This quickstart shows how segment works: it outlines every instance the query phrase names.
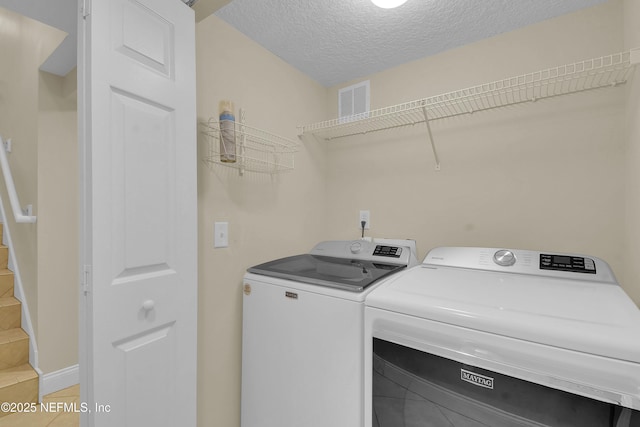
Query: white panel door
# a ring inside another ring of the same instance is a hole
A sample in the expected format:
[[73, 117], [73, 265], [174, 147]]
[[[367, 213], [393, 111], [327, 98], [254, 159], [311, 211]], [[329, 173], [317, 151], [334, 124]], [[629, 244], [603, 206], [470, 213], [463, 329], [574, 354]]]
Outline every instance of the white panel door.
[[81, 301], [81, 398], [89, 410], [81, 415], [82, 426], [196, 426], [197, 259], [196, 132], [195, 95], [195, 27], [193, 11], [179, 0], [89, 0], [80, 0], [79, 28], [81, 32], [79, 71], [81, 161], [82, 165], [82, 233], [83, 297]]

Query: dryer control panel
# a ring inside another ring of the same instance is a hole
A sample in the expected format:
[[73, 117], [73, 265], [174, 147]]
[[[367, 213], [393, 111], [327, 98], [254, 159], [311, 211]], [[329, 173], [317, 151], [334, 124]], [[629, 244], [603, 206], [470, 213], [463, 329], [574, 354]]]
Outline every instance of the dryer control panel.
[[551, 254], [540, 254], [539, 261], [539, 268], [542, 270], [553, 270], [573, 272], [579, 273], [596, 274], [596, 270], [595, 261], [590, 258], [576, 256]]
[[580, 280], [587, 281], [617, 284], [614, 274], [606, 262], [598, 258], [574, 254], [570, 254], [498, 248], [458, 247], [441, 247], [430, 250], [423, 262], [424, 266], [434, 266], [451, 267], [503, 272]]

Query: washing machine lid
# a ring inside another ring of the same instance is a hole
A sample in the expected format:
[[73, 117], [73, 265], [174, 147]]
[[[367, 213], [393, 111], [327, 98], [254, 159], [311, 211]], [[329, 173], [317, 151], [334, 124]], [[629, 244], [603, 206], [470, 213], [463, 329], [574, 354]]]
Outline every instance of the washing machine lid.
[[[508, 266], [474, 265], [455, 266], [446, 261], [452, 258], [437, 251], [434, 259], [429, 254], [422, 265], [411, 269], [383, 284], [368, 295], [365, 305], [408, 315], [509, 337], [616, 359], [640, 363], [640, 310], [615, 281], [597, 281], [592, 274], [558, 271], [550, 275], [548, 270], [535, 274], [537, 261], [543, 254], [520, 251], [516, 257], [522, 259], [524, 254], [532, 260], [529, 267], [532, 273], [525, 273], [522, 269], [510, 270]], [[603, 261], [593, 258], [601, 272], [607, 268]]]
[[406, 267], [405, 265], [391, 264], [359, 259], [340, 258], [309, 254], [302, 254], [272, 261], [249, 268], [248, 272], [267, 276], [293, 280], [299, 282], [356, 292], [360, 292], [375, 282]]
[[326, 241], [316, 244], [309, 254], [296, 255], [268, 262], [249, 268], [247, 272], [261, 275], [292, 280], [299, 282], [354, 292], [361, 292], [377, 281], [410, 266], [419, 265], [414, 253], [415, 247], [411, 248], [413, 241], [383, 239], [383, 241], [348, 240]]

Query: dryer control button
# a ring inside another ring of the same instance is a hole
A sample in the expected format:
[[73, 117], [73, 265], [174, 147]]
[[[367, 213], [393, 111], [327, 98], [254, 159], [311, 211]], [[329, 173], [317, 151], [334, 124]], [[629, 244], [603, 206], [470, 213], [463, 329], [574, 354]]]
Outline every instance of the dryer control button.
[[359, 242], [353, 242], [350, 247], [351, 252], [354, 254], [360, 253], [362, 249], [362, 244]]
[[494, 261], [497, 265], [504, 266], [511, 266], [515, 264], [516, 260], [514, 253], [508, 250], [500, 250], [495, 253], [493, 257]]

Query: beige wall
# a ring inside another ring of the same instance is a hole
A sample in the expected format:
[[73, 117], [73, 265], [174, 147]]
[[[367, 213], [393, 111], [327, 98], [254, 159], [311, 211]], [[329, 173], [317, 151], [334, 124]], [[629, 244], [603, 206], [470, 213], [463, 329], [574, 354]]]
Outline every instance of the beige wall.
[[[4, 9], [0, 7], [0, 51], [2, 55], [0, 62], [0, 134], [5, 138], [13, 138], [13, 151], [7, 156], [22, 206], [32, 203], [35, 215], [39, 215], [37, 174], [38, 126], [38, 69], [43, 62], [64, 38], [65, 33]], [[37, 273], [37, 224], [16, 224], [8, 201], [4, 180], [0, 177], [0, 193], [7, 212], [8, 222], [20, 271], [33, 325], [37, 331], [37, 314], [38, 310]]]
[[[608, 261], [618, 276], [622, 276], [625, 186], [624, 163], [624, 102], [627, 86], [575, 95], [434, 122], [432, 128], [442, 168], [438, 173], [434, 169], [434, 161], [424, 125], [329, 142], [328, 165], [327, 238], [358, 237], [357, 216], [360, 209], [371, 210], [372, 237], [416, 238], [421, 256], [435, 246], [488, 246], [585, 253], [601, 257]], [[372, 108], [379, 108], [571, 62], [617, 52], [623, 50], [622, 3], [618, 0], [530, 26], [370, 76]], [[331, 116], [336, 117], [337, 87], [331, 89], [328, 99]], [[627, 290], [637, 295], [639, 283], [626, 283]]]
[[[635, 76], [627, 89], [626, 140], [626, 211], [626, 224], [624, 244], [624, 270], [621, 278], [628, 292], [638, 305], [640, 305], [640, 158], [640, 66], [635, 70]], [[636, 0], [624, 0], [624, 9], [625, 49], [640, 48], [640, 3]]]
[[[307, 251], [318, 241], [326, 237], [324, 222], [326, 200], [325, 177], [326, 145], [311, 141], [302, 144], [295, 158], [295, 171], [276, 175], [249, 173], [240, 177], [238, 171], [219, 165], [208, 166], [200, 161], [198, 175], [199, 231], [199, 279], [198, 424], [202, 426], [238, 426], [240, 411], [241, 334], [242, 312], [242, 277], [247, 267], [275, 258]], [[202, 121], [218, 114], [218, 102], [223, 99], [234, 100], [236, 108], [245, 108], [247, 124], [297, 141], [297, 125], [325, 119], [326, 89], [305, 76], [245, 37], [214, 15], [197, 24], [197, 57], [198, 119]], [[224, 249], [213, 249], [213, 225], [215, 221], [228, 221], [230, 246]], [[200, 158], [204, 156], [205, 142], [200, 138]]]
[[41, 302], [37, 309], [38, 327], [39, 367], [45, 374], [78, 364], [78, 240], [78, 175], [76, 74], [74, 70], [64, 78], [40, 71], [39, 86], [38, 154], [38, 298]]

